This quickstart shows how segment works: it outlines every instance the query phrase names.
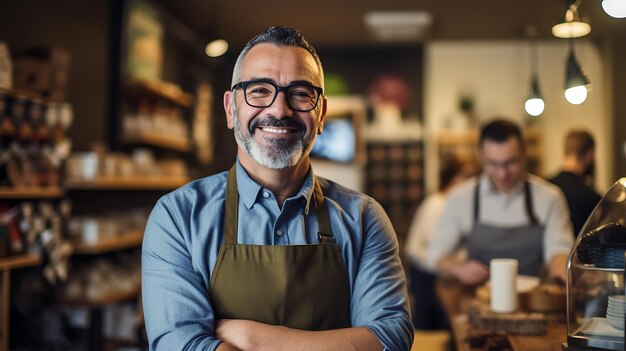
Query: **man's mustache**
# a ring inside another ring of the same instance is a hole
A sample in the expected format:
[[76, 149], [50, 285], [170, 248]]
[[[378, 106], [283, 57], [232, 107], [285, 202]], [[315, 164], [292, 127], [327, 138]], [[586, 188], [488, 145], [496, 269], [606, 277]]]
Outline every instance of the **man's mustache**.
[[274, 117], [267, 117], [263, 118], [255, 118], [250, 122], [249, 127], [250, 134], [253, 134], [257, 128], [262, 127], [288, 127], [297, 129], [299, 131], [305, 130], [304, 124], [289, 118], [278, 119]]

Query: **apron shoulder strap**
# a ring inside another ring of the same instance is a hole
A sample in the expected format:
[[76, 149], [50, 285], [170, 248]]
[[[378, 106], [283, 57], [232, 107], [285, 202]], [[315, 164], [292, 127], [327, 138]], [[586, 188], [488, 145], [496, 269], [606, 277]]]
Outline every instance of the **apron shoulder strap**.
[[237, 240], [238, 203], [238, 192], [236, 172], [236, 164], [230, 168], [228, 173], [225, 203], [225, 213], [224, 236], [224, 243], [229, 244], [236, 244]]
[[524, 181], [525, 203], [527, 215], [529, 219], [530, 224], [534, 226], [539, 225], [539, 222], [535, 214], [534, 209], [530, 187], [530, 182], [527, 180]]
[[[535, 214], [534, 209], [534, 205], [532, 200], [532, 196], [530, 188], [530, 182], [527, 180], [524, 181], [524, 186], [525, 206], [528, 218], [531, 225], [539, 225], [539, 222]], [[476, 185], [474, 191], [474, 223], [478, 223], [479, 219], [480, 207], [480, 202], [479, 198], [480, 192], [480, 180]]]
[[474, 192], [474, 224], [478, 223], [479, 219], [480, 203], [479, 197], [480, 193], [480, 179], [479, 179], [475, 187]]
[[[238, 202], [239, 198], [238, 193], [236, 170], [236, 165], [233, 165], [228, 172], [225, 206], [224, 241], [227, 244], [237, 244]], [[331, 231], [328, 209], [325, 202], [321, 186], [317, 178], [314, 178], [314, 188], [313, 199], [318, 218], [318, 224], [319, 228], [318, 237], [321, 243], [335, 243], [335, 238]]]
[[313, 198], [318, 220], [319, 232], [317, 234], [321, 244], [330, 243], [335, 243], [335, 238], [331, 231], [330, 224], [328, 209], [324, 199], [323, 192], [319, 181], [316, 176], [314, 179], [314, 189]]

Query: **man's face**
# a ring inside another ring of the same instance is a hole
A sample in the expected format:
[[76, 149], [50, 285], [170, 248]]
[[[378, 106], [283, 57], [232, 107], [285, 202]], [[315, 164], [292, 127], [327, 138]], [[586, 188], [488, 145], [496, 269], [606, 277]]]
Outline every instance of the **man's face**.
[[485, 140], [480, 149], [480, 156], [484, 171], [498, 191], [508, 193], [522, 180], [525, 173], [526, 154], [525, 150], [517, 139], [512, 137], [503, 142], [498, 142], [490, 140]]
[[[238, 146], [242, 149], [259, 164], [267, 168], [280, 169], [295, 165], [308, 156], [313, 146], [317, 134], [321, 133], [323, 126], [323, 118], [325, 111], [325, 99], [321, 96], [316, 108], [308, 112], [295, 111], [289, 107], [284, 92], [278, 93], [274, 102], [268, 107], [261, 108], [249, 106], [245, 101], [243, 88], [225, 92], [224, 102], [227, 118], [228, 127], [233, 129]], [[267, 79], [279, 86], [287, 86], [295, 82], [305, 82], [317, 86], [322, 86], [322, 75], [314, 59], [309, 52], [302, 48], [269, 44], [258, 44], [251, 49], [245, 57], [241, 65], [239, 81]]]

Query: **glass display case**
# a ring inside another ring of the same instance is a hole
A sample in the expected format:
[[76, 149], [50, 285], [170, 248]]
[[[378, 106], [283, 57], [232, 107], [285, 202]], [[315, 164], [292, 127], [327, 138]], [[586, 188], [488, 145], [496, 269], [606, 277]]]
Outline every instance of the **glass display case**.
[[567, 344], [563, 348], [570, 351], [589, 350], [624, 350], [624, 327], [626, 306], [624, 278], [625, 273], [626, 229], [626, 178], [622, 178], [611, 187], [598, 204], [583, 227], [570, 254], [568, 262], [567, 297], [567, 315], [568, 329]]

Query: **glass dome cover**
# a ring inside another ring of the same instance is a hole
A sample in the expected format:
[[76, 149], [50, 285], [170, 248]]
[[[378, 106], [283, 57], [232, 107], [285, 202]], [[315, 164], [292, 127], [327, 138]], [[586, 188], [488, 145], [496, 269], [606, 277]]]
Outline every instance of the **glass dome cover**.
[[613, 185], [600, 201], [584, 225], [569, 256], [567, 268], [567, 322], [568, 326], [567, 349], [571, 351], [586, 350], [624, 350], [624, 327], [626, 307], [624, 279], [625, 272], [626, 230], [626, 178], [622, 178]]

